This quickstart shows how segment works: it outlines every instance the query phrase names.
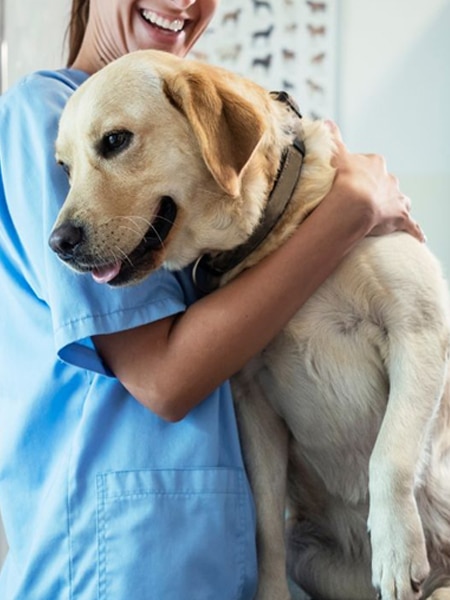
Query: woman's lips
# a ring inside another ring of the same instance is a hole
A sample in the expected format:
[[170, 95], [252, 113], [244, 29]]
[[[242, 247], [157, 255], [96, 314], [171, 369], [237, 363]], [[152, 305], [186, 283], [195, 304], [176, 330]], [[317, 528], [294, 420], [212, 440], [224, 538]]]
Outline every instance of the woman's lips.
[[159, 14], [153, 11], [145, 9], [141, 9], [140, 13], [145, 21], [150, 24], [160, 29], [169, 33], [178, 33], [183, 30], [185, 24], [185, 20], [178, 18], [174, 19], [170, 19]]

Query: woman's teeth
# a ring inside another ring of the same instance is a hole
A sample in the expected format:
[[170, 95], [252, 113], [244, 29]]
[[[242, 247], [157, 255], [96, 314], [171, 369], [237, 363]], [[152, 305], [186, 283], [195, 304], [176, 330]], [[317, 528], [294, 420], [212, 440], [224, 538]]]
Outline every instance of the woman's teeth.
[[157, 26], [163, 29], [173, 32], [178, 32], [182, 30], [184, 26], [184, 20], [176, 19], [172, 21], [168, 19], [164, 18], [153, 12], [148, 10], [142, 10], [141, 13], [145, 20], [152, 24]]

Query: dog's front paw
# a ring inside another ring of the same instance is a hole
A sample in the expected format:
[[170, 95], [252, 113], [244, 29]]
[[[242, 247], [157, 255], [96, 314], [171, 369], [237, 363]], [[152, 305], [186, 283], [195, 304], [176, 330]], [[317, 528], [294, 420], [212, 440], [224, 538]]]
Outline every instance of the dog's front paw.
[[369, 529], [371, 537], [372, 555], [372, 578], [373, 584], [381, 600], [420, 600], [422, 585], [429, 573], [429, 566], [423, 529], [415, 504], [413, 500], [411, 504], [406, 510], [397, 510], [385, 509], [371, 510], [369, 518]]

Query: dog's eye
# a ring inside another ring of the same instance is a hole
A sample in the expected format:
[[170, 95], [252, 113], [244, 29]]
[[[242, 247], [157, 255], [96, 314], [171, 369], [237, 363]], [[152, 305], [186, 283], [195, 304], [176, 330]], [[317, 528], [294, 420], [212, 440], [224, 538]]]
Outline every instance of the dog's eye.
[[105, 158], [107, 158], [122, 151], [129, 146], [133, 137], [132, 133], [126, 130], [119, 131], [115, 131], [109, 132], [102, 137], [100, 144], [99, 151], [101, 155]]

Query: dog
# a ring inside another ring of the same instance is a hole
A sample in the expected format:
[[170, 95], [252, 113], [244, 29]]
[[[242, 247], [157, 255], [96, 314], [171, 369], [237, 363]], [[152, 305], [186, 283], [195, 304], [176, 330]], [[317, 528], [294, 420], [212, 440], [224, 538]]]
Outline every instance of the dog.
[[271, 3], [265, 0], [253, 0], [253, 4], [254, 10], [256, 13], [261, 8], [265, 9], [270, 12], [273, 12]]
[[311, 93], [324, 94], [325, 90], [323, 86], [312, 79], [311, 78], [307, 78], [305, 82], [308, 88]]
[[306, 4], [308, 5], [312, 12], [322, 12], [326, 11], [327, 5], [325, 2], [321, 2], [307, 1]]
[[261, 67], [266, 71], [269, 71], [272, 63], [272, 54], [268, 54], [264, 57], [257, 57], [252, 60], [252, 68]]
[[225, 13], [224, 14], [222, 18], [222, 24], [226, 24], [228, 22], [232, 22], [237, 23], [239, 19], [242, 9], [239, 8], [234, 11], [229, 12]]
[[326, 26], [323, 25], [317, 26], [311, 24], [307, 24], [307, 29], [312, 37], [319, 36], [324, 36], [326, 33]]
[[296, 59], [296, 52], [290, 49], [284, 48], [282, 50], [282, 55], [284, 60], [287, 61], [291, 61], [295, 59]]
[[259, 30], [252, 33], [252, 41], [255, 42], [256, 40], [265, 38], [267, 40], [270, 38], [274, 30], [274, 26], [272, 23], [270, 26], [263, 30]]
[[237, 43], [230, 46], [224, 47], [219, 50], [219, 55], [221, 60], [224, 61], [228, 60], [233, 61], [237, 61], [243, 50], [242, 44]]
[[[290, 597], [287, 574], [315, 599], [342, 600], [415, 600], [421, 597], [436, 600], [450, 599], [450, 380], [448, 370], [450, 339], [449, 293], [438, 262], [425, 245], [406, 233], [364, 238], [266, 349], [255, 358], [232, 380], [244, 456], [256, 503], [259, 576], [257, 600], [286, 600]], [[290, 237], [331, 188], [335, 173], [331, 163], [334, 141], [325, 123], [304, 119], [286, 93], [272, 94], [246, 79], [222, 69], [155, 51], [140, 51], [121, 58], [94, 75], [75, 92], [62, 114], [56, 146], [56, 158], [70, 174], [70, 191], [49, 238], [50, 246], [69, 266], [114, 286], [136, 283], [161, 266], [176, 270], [193, 264], [194, 281], [206, 291], [225, 284], [243, 270], [257, 263]]]

